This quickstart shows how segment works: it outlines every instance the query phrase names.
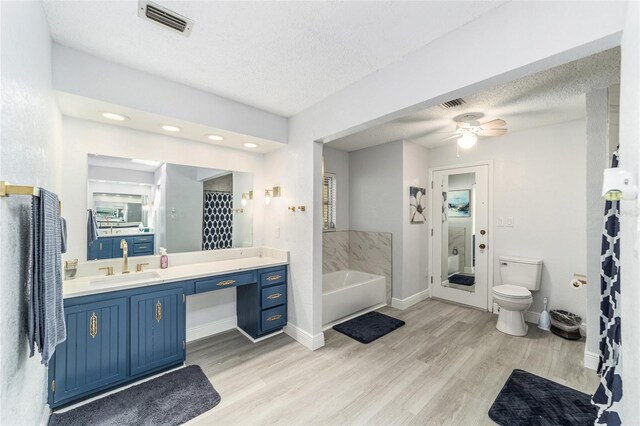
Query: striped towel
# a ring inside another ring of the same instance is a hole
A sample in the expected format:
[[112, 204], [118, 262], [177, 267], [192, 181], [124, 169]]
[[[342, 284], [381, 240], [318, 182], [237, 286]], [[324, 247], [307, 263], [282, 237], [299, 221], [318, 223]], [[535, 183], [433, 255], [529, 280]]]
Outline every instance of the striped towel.
[[87, 226], [87, 238], [88, 244], [92, 243], [98, 239], [98, 226], [93, 212], [90, 208], [88, 211]]
[[58, 196], [44, 189], [40, 188], [40, 197], [32, 197], [29, 261], [28, 284], [29, 294], [28, 325], [30, 356], [34, 355], [36, 345], [41, 354], [43, 364], [48, 365], [57, 345], [66, 340], [66, 329], [64, 313], [61, 262], [61, 233], [59, 215]]

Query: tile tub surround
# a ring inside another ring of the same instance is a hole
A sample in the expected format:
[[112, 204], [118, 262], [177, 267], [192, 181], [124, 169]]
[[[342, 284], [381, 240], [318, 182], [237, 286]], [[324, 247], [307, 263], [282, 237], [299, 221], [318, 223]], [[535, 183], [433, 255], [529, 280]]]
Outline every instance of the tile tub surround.
[[[160, 255], [129, 258], [129, 269], [133, 271], [126, 276], [132, 280], [125, 283], [115, 283], [91, 284], [90, 281], [95, 278], [105, 276], [105, 272], [98, 269], [110, 266], [114, 268], [115, 277], [122, 276], [123, 261], [119, 258], [85, 262], [78, 263], [78, 270], [75, 279], [63, 281], [64, 298], [81, 296], [137, 287], [153, 284], [175, 282], [183, 280], [216, 275], [245, 270], [265, 268], [289, 263], [289, 251], [281, 250], [264, 247], [192, 252], [169, 255], [169, 269], [160, 269]], [[150, 263], [144, 268], [147, 272], [152, 271], [157, 273], [158, 277], [145, 278], [141, 274], [141, 279], [133, 281], [136, 276], [135, 267], [136, 263]]]
[[323, 274], [349, 269], [349, 231], [327, 231], [323, 233]]
[[337, 231], [333, 232], [324, 232], [323, 237], [323, 273], [327, 273], [349, 269], [385, 276], [386, 280], [387, 303], [391, 303], [392, 275], [392, 234], [387, 232], [345, 231]]

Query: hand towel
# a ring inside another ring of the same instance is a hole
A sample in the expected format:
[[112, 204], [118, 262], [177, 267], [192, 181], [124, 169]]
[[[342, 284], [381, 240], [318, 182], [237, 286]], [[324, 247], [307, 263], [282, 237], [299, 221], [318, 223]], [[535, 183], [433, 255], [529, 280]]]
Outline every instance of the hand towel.
[[58, 196], [40, 187], [40, 197], [32, 197], [31, 222], [31, 237], [28, 280], [29, 297], [28, 316], [28, 326], [30, 350], [30, 356], [33, 356], [36, 345], [42, 357], [41, 362], [46, 366], [49, 362], [57, 345], [66, 339], [66, 330], [63, 301], [61, 258], [61, 222], [59, 217]]
[[98, 239], [98, 226], [93, 212], [90, 208], [88, 211], [87, 230], [87, 240], [88, 244], [92, 243]]

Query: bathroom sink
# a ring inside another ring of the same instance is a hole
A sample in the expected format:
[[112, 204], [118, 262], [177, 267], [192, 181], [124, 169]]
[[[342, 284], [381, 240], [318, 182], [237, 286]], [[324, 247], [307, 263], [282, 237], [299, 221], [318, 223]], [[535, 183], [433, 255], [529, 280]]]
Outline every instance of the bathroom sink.
[[155, 271], [147, 271], [145, 272], [132, 272], [128, 274], [121, 274], [110, 276], [106, 276], [92, 279], [90, 282], [91, 285], [118, 284], [123, 284], [145, 280], [149, 280], [157, 278], [160, 278], [160, 274]]

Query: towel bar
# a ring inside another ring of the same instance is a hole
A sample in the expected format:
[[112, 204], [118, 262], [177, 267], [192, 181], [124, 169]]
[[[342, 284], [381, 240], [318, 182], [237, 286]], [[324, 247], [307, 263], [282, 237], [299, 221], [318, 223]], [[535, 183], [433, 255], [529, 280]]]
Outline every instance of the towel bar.
[[[39, 197], [40, 195], [40, 191], [38, 187], [21, 185], [12, 185], [5, 181], [0, 181], [0, 197], [7, 197], [11, 195], [27, 195]], [[61, 215], [62, 204], [59, 200], [59, 211]]]

